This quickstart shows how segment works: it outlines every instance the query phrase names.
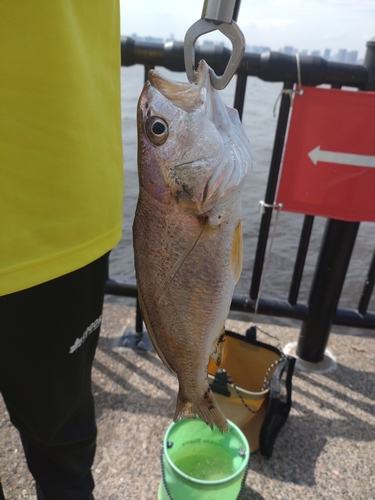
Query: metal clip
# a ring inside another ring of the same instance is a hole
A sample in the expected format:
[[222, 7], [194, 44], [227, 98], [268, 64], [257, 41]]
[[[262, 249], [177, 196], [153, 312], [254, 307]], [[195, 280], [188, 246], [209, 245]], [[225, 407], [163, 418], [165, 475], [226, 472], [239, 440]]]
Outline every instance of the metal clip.
[[188, 79], [191, 83], [197, 82], [197, 72], [195, 69], [195, 54], [194, 50], [195, 42], [200, 36], [215, 30], [218, 30], [226, 36], [232, 43], [232, 53], [225, 70], [222, 76], [217, 76], [213, 69], [210, 67], [210, 76], [212, 85], [218, 90], [224, 89], [229, 83], [236, 71], [242, 59], [245, 49], [245, 39], [242, 32], [233, 18], [237, 0], [205, 0], [201, 18], [190, 27], [185, 35], [184, 46], [184, 50], [185, 66]]
[[205, 0], [202, 12], [201, 18], [203, 19], [210, 20], [216, 22], [222, 22], [230, 24], [234, 17], [234, 12], [236, 5], [236, 0]]
[[258, 210], [260, 213], [262, 215], [266, 213], [266, 208], [271, 208], [277, 210], [282, 210], [283, 206], [283, 204], [281, 203], [268, 204], [266, 203], [262, 200], [261, 199], [258, 203]]

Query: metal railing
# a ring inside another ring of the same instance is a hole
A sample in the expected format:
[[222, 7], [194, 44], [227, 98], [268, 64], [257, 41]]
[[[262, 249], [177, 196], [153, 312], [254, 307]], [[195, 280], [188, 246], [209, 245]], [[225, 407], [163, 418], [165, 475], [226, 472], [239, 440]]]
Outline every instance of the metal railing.
[[[337, 308], [360, 223], [328, 219], [307, 303], [298, 302], [298, 297], [307, 252], [314, 221], [314, 216], [305, 216], [290, 286], [288, 298], [261, 298], [258, 303], [257, 314], [291, 318], [303, 321], [296, 354], [309, 362], [320, 362], [323, 358], [332, 324], [371, 329], [375, 329], [375, 314], [367, 311], [375, 280], [375, 250], [363, 289], [357, 310]], [[303, 85], [328, 84], [335, 88], [346, 86], [367, 90], [375, 90], [375, 38], [368, 42], [363, 66], [327, 61], [317, 56], [300, 56], [300, 66]], [[261, 54], [246, 53], [238, 70], [234, 103], [242, 118], [244, 107], [247, 76], [255, 76], [265, 81], [283, 82], [283, 90], [291, 90], [298, 79], [296, 57], [281, 53], [270, 52]], [[145, 79], [150, 68], [161, 66], [173, 71], [184, 71], [183, 43], [171, 42], [164, 44], [151, 44], [124, 37], [121, 44], [121, 65], [126, 66], [137, 64], [145, 65]], [[265, 208], [261, 221], [249, 295], [234, 294], [231, 305], [232, 310], [254, 314], [263, 270], [273, 208]], [[282, 95], [264, 203], [273, 205], [275, 196], [290, 109], [290, 95], [284, 91]], [[219, 74], [223, 73], [230, 55], [229, 49], [221, 46], [196, 46], [196, 60], [204, 59]], [[108, 278], [106, 290], [107, 294], [137, 297], [136, 283], [120, 283]], [[136, 333], [142, 333], [142, 317], [137, 303]]]

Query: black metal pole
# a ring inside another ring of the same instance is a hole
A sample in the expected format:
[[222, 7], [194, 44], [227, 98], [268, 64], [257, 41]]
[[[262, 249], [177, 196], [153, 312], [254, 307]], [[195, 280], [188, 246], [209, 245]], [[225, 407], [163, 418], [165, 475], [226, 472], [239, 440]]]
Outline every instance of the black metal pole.
[[[323, 360], [333, 320], [337, 307], [359, 226], [359, 222], [349, 222], [334, 220], [328, 220], [310, 293], [308, 305], [308, 318], [302, 324], [296, 352], [299, 357], [310, 362], [319, 362]], [[373, 90], [375, 86], [375, 38], [368, 42], [364, 65], [368, 73], [368, 78], [363, 90]]]
[[[362, 315], [366, 313], [369, 302], [374, 288], [375, 280], [375, 252], [374, 252], [372, 260], [359, 303], [358, 308], [358, 312]], [[373, 39], [367, 42], [366, 46], [367, 48], [365, 57], [364, 64], [368, 72], [368, 79], [366, 87], [365, 85], [365, 90], [375, 91], [375, 36]]]
[[365, 282], [359, 303], [358, 308], [358, 313], [362, 315], [366, 314], [375, 283], [375, 251], [374, 251], [372, 259], [368, 273]]
[[[184, 43], [179, 41], [164, 43], [154, 43], [135, 40], [130, 37], [121, 37], [121, 66], [128, 66], [136, 64], [162, 66], [172, 71], [184, 72]], [[363, 88], [368, 80], [367, 66], [327, 61], [317, 56], [301, 56], [300, 60], [303, 85], [335, 84]], [[238, 70], [239, 73], [244, 73], [250, 76], [255, 76], [265, 81], [276, 82], [297, 82], [295, 56], [274, 52], [260, 54], [245, 52], [244, 56]], [[200, 45], [196, 47], [196, 60], [205, 59], [218, 75], [223, 73], [227, 65], [231, 52], [227, 47], [219, 46], [206, 46]]]
[[241, 4], [241, 0], [236, 0], [236, 1], [232, 18], [235, 22], [237, 22], [240, 8]]
[[135, 321], [136, 325], [135, 327], [136, 333], [141, 334], [142, 334], [143, 330], [143, 319], [138, 298], [137, 297], [136, 306], [136, 316]]
[[244, 102], [246, 90], [247, 79], [247, 75], [239, 73], [237, 75], [236, 88], [234, 102], [234, 108], [238, 110], [239, 116], [242, 122], [242, 118], [244, 106]]
[[[279, 173], [290, 109], [290, 95], [284, 92], [282, 96], [281, 101], [278, 121], [276, 130], [272, 157], [269, 176], [265, 196], [265, 203], [270, 204], [274, 204], [275, 195]], [[251, 299], [256, 300], [258, 296], [266, 250], [270, 225], [273, 209], [266, 207], [263, 215], [261, 221], [252, 277], [250, 292]], [[291, 90], [293, 87], [293, 82], [285, 82], [283, 90]]]
[[313, 225], [314, 221], [314, 216], [307, 215], [305, 217], [300, 239], [294, 270], [289, 292], [288, 301], [291, 305], [295, 305], [297, 301], [305, 263], [306, 257], [311, 235]]
[[367, 42], [366, 47], [367, 48], [365, 56], [364, 65], [368, 72], [368, 76], [367, 83], [364, 88], [364, 90], [373, 91], [375, 90], [375, 36], [369, 41]]
[[308, 318], [302, 324], [296, 353], [301, 358], [307, 361], [315, 363], [323, 360], [324, 354], [332, 324], [333, 319], [338, 303], [360, 223], [335, 220], [328, 220], [319, 255], [308, 303]]

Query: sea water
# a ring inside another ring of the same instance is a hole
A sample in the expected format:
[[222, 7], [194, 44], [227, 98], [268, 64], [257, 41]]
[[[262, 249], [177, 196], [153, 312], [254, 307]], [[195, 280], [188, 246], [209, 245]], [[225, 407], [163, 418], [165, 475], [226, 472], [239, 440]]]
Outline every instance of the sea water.
[[[244, 247], [244, 258], [242, 275], [235, 289], [236, 293], [248, 294], [257, 242], [260, 222], [260, 216], [258, 212], [258, 202], [264, 199], [277, 121], [273, 113], [273, 108], [282, 88], [282, 83], [264, 82], [254, 77], [248, 77], [243, 120], [244, 127], [250, 141], [253, 164], [253, 169], [242, 192]], [[136, 107], [143, 86], [144, 68], [140, 64], [122, 69], [122, 124], [125, 182], [123, 212], [123, 237], [111, 254], [110, 261], [110, 273], [113, 278], [123, 281], [135, 280], [132, 239], [132, 226], [138, 193]], [[281, 212], [272, 249], [265, 274], [262, 296], [277, 299], [287, 299], [293, 271], [304, 215]], [[375, 244], [374, 223], [361, 223], [353, 253], [345, 281], [339, 307], [356, 309], [371, 260]], [[302, 302], [307, 301], [326, 222], [324, 218], [316, 217], [315, 219], [298, 300]], [[219, 92], [226, 104], [232, 106], [235, 89], [235, 77], [227, 88]], [[300, 322], [292, 319], [268, 317], [262, 321], [290, 326], [300, 327]], [[157, 68], [165, 75], [174, 80], [186, 80], [185, 73], [174, 73], [162, 68]], [[363, 330], [333, 326], [334, 331], [347, 330], [352, 334], [368, 334]], [[369, 311], [375, 310], [375, 293], [369, 305]], [[250, 315], [243, 315], [243, 320], [251, 321]], [[134, 304], [134, 299], [124, 299], [130, 304]]]

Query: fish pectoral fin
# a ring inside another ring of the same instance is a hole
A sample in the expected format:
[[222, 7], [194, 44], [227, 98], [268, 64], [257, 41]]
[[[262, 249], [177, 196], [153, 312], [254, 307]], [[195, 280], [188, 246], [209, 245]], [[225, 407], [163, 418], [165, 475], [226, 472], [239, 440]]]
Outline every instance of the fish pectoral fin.
[[220, 409], [209, 386], [208, 387], [204, 394], [194, 402], [183, 402], [180, 397], [180, 394], [178, 395], [176, 409], [174, 417], [174, 421], [176, 422], [180, 419], [185, 419], [196, 418], [197, 414], [212, 430], [214, 423], [221, 432], [229, 432], [229, 426], [226, 418]]
[[235, 282], [236, 284], [240, 277], [242, 269], [243, 255], [243, 244], [242, 223], [240, 220], [235, 229], [233, 239], [231, 251], [231, 268]]
[[222, 330], [221, 330], [219, 335], [215, 340], [212, 346], [212, 351], [210, 355], [213, 360], [218, 367], [221, 365], [223, 357], [225, 338], [225, 326], [223, 326]]
[[162, 361], [169, 370], [173, 373], [175, 372], [169, 364], [166, 359], [163, 353], [158, 344], [156, 337], [154, 333], [150, 322], [148, 316], [143, 299], [141, 294], [138, 289], [138, 298], [140, 307], [142, 314], [148, 333], [156, 352]]

